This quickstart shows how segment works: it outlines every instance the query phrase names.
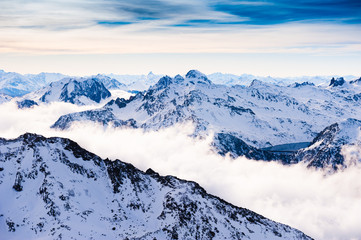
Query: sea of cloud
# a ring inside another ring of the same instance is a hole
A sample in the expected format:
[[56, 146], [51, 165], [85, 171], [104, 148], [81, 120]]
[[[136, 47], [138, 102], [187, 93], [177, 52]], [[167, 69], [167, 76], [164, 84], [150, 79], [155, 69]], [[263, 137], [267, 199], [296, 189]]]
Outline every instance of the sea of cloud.
[[[181, 178], [198, 182], [203, 187], [210, 193], [218, 196], [238, 206], [248, 208], [264, 216], [297, 228], [316, 239], [361, 239], [361, 168], [356, 165], [344, 171], [325, 176], [324, 172], [308, 169], [302, 164], [290, 166], [286, 166], [273, 162], [254, 161], [241, 157], [233, 160], [228, 156], [222, 157], [211, 150], [212, 133], [207, 139], [197, 139], [189, 137], [193, 130], [193, 126], [189, 124], [180, 125], [155, 132], [151, 131], [145, 132], [139, 129], [118, 129], [108, 128], [92, 123], [75, 124], [67, 132], [48, 128], [57, 120], [60, 115], [88, 109], [95, 106], [77, 106], [65, 103], [58, 103], [44, 104], [34, 108], [18, 110], [14, 101], [0, 105], [0, 137], [7, 138], [15, 138], [26, 132], [31, 132], [48, 136], [58, 136], [70, 138], [86, 149], [104, 158], [117, 159], [130, 163], [143, 170], [151, 168], [163, 175], [174, 175]], [[344, 149], [344, 153], [350, 153], [350, 162], [361, 153], [359, 149]]]

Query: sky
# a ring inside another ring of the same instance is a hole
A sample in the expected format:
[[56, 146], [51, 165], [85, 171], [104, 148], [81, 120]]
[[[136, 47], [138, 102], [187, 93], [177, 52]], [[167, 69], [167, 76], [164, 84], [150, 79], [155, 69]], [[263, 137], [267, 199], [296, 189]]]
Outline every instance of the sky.
[[56, 72], [73, 75], [86, 75], [100, 73], [135, 74], [145, 74], [151, 71], [157, 73], [175, 75], [195, 68], [205, 73], [221, 72], [239, 74], [246, 73], [264, 76], [337, 75], [361, 75], [361, 2], [349, 0], [293, 1], [279, 0], [257, 1], [219, 0], [135, 0], [131, 1], [115, 0], [1, 0], [0, 5], [0, 69], [23, 73]]

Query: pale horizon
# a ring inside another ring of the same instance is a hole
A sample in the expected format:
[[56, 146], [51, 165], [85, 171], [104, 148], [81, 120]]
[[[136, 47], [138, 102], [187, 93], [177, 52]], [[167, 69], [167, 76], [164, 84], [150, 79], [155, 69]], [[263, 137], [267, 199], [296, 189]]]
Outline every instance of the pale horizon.
[[[261, 77], [276, 77], [281, 78], [311, 76], [361, 76], [360, 62], [357, 56], [341, 57], [330, 58], [326, 56], [317, 56], [313, 57], [305, 55], [294, 55], [292, 56], [280, 54], [276, 55], [272, 54], [223, 54], [217, 53], [215, 54], [138, 54], [116, 55], [47, 55], [8, 55], [4, 57], [0, 55], [0, 68], [6, 72], [14, 72], [22, 74], [37, 74], [42, 72], [53, 73], [59, 73], [74, 76], [86, 76], [100, 74], [141, 75], [146, 75], [150, 72], [156, 74], [173, 76], [178, 74], [183, 75], [191, 69], [196, 69], [207, 75], [215, 73], [231, 74], [236, 75], [248, 74]], [[306, 61], [308, 65], [298, 63], [302, 60]], [[332, 64], [336, 66], [332, 68], [327, 67]], [[179, 64], [173, 64], [174, 60]]]
[[350, 75], [361, 76], [361, 19], [359, 14], [361, 7], [359, 1], [330, 1], [290, 2], [281, 0], [263, 1], [246, 1], [226, 0], [204, 1], [175, 1], [163, 0], [145, 1], [139, 0], [131, 2], [125, 1], [103, 0], [96, 1], [86, 0], [51, 1], [39, 0], [30, 2], [10, 1], [0, 1], [0, 28], [2, 33], [0, 37], [0, 68], [20, 73], [57, 72], [72, 75], [89, 75], [97, 73], [134, 74], [145, 74], [150, 71], [172, 75], [185, 72], [190, 69], [197, 69], [208, 74], [214, 72], [237, 74], [245, 73], [260, 76], [287, 77], [291, 76]]

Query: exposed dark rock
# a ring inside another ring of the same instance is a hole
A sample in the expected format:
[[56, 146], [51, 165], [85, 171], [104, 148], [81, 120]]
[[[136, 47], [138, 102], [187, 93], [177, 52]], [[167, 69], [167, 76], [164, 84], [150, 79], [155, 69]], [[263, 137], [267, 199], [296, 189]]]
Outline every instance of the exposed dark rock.
[[357, 79], [350, 81], [350, 84], [360, 84], [361, 82], [361, 77], [358, 79]]
[[220, 155], [224, 155], [228, 153], [235, 158], [241, 156], [243, 156], [249, 159], [257, 160], [270, 161], [279, 161], [285, 164], [289, 164], [293, 162], [293, 155], [291, 154], [273, 153], [269, 151], [258, 149], [247, 144], [239, 138], [238, 138], [231, 134], [225, 133], [219, 133], [215, 135], [215, 139], [213, 144], [217, 147], [216, 149]]
[[39, 106], [38, 105], [35, 101], [27, 99], [21, 101], [17, 101], [17, 105], [19, 109], [27, 108], [31, 108], [35, 106]]
[[315, 86], [315, 84], [313, 83], [308, 82], [298, 83], [297, 82], [292, 85], [294, 88], [297, 88], [305, 86]]
[[339, 77], [341, 78], [335, 78], [337, 79], [333, 78], [331, 80], [329, 86], [333, 87], [342, 86], [346, 82], [343, 77]]
[[17, 172], [16, 175], [15, 182], [13, 186], [13, 190], [14, 189], [19, 192], [23, 190], [22, 184], [23, 178], [22, 174], [19, 172]]

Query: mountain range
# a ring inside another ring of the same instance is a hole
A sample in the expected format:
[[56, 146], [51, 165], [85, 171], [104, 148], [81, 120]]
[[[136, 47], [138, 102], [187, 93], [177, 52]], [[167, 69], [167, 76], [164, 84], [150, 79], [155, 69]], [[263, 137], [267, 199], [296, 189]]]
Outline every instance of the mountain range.
[[[67, 78], [80, 78], [78, 77], [69, 76], [59, 73], [50, 73], [28, 74], [21, 74], [13, 72], [5, 72], [4, 70], [0, 70], [0, 94], [5, 94], [15, 98], [40, 89], [51, 83]], [[309, 82], [318, 85], [327, 83], [333, 76], [314, 76], [292, 77], [284, 78], [267, 76], [269, 77], [256, 76], [249, 74], [236, 75], [232, 74], [214, 73], [206, 76], [214, 83], [228, 86], [239, 85], [248, 86], [255, 79], [268, 83], [283, 85], [289, 85], [298, 82]], [[146, 75], [131, 75], [109, 74], [100, 74], [92, 76], [87, 76], [83, 78], [106, 78], [102, 82], [109, 90], [114, 89], [119, 89], [133, 91], [144, 91], [155, 84], [164, 75], [160, 74], [155, 74], [152, 72]], [[345, 80], [352, 80], [356, 78], [353, 76], [345, 76]]]
[[[60, 130], [71, 130], [73, 123], [91, 121], [102, 125], [110, 131], [114, 128], [137, 128], [147, 131], [154, 131], [191, 122], [195, 128], [190, 137], [198, 138], [213, 137], [212, 148], [216, 153], [236, 158], [240, 156], [259, 161], [277, 161], [285, 165], [302, 164], [307, 167], [321, 169], [330, 174], [361, 163], [361, 78], [340, 77], [320, 78], [301, 78], [307, 81], [283, 80], [270, 78], [254, 79], [252, 75], [212, 74], [208, 76], [196, 70], [192, 70], [182, 76], [171, 77], [152, 74], [132, 76], [112, 74], [108, 76], [102, 74], [86, 77], [71, 77], [59, 74], [24, 75], [0, 71], [0, 104], [11, 101], [16, 103], [19, 111], [24, 108], [33, 108], [53, 102], [63, 102], [79, 105], [89, 105], [90, 110], [70, 113], [59, 117], [51, 127]], [[235, 206], [215, 196], [209, 194], [195, 182], [191, 182], [172, 176], [162, 176], [150, 169], [144, 172], [127, 163], [117, 160], [102, 159], [82, 148], [72, 140], [56, 137], [48, 138], [35, 134], [27, 133], [11, 140], [0, 138], [0, 195], [5, 197], [0, 198], [0, 238], [11, 239], [203, 239], [312, 239], [303, 233], [286, 225], [275, 222], [249, 210]], [[120, 98], [113, 95], [114, 91], [129, 91], [130, 98]]]
[[52, 82], [60, 80], [67, 76], [59, 73], [49, 73], [31, 74], [27, 74], [23, 75], [18, 73], [12, 72], [6, 72], [0, 69], [0, 93], [8, 95], [14, 97], [21, 96], [39, 89], [44, 86]]
[[[285, 163], [296, 163], [301, 161], [303, 155], [299, 152], [295, 158], [294, 153], [301, 148], [308, 147], [323, 129], [335, 123], [361, 116], [361, 86], [358, 81], [346, 82], [343, 78], [331, 79], [329, 86], [317, 86], [308, 82], [282, 86], [266, 83], [256, 80], [252, 81], [251, 86], [228, 86], [215, 84], [210, 81], [207, 76], [195, 70], [191, 70], [183, 77], [178, 75], [173, 78], [167, 76], [163, 77], [153, 86], [146, 91], [137, 94], [128, 99], [117, 98], [110, 101], [101, 108], [61, 116], [51, 127], [65, 130], [70, 127], [73, 122], [91, 121], [114, 127], [134, 127], [152, 131], [190, 121], [195, 125], [193, 136], [204, 137], [214, 131], [215, 137], [214, 145], [219, 153], [223, 155], [229, 153], [235, 157], [242, 155], [252, 159], [261, 160], [280, 160]], [[291, 150], [292, 154], [281, 151], [269, 151], [265, 149], [284, 144], [301, 147]]]

